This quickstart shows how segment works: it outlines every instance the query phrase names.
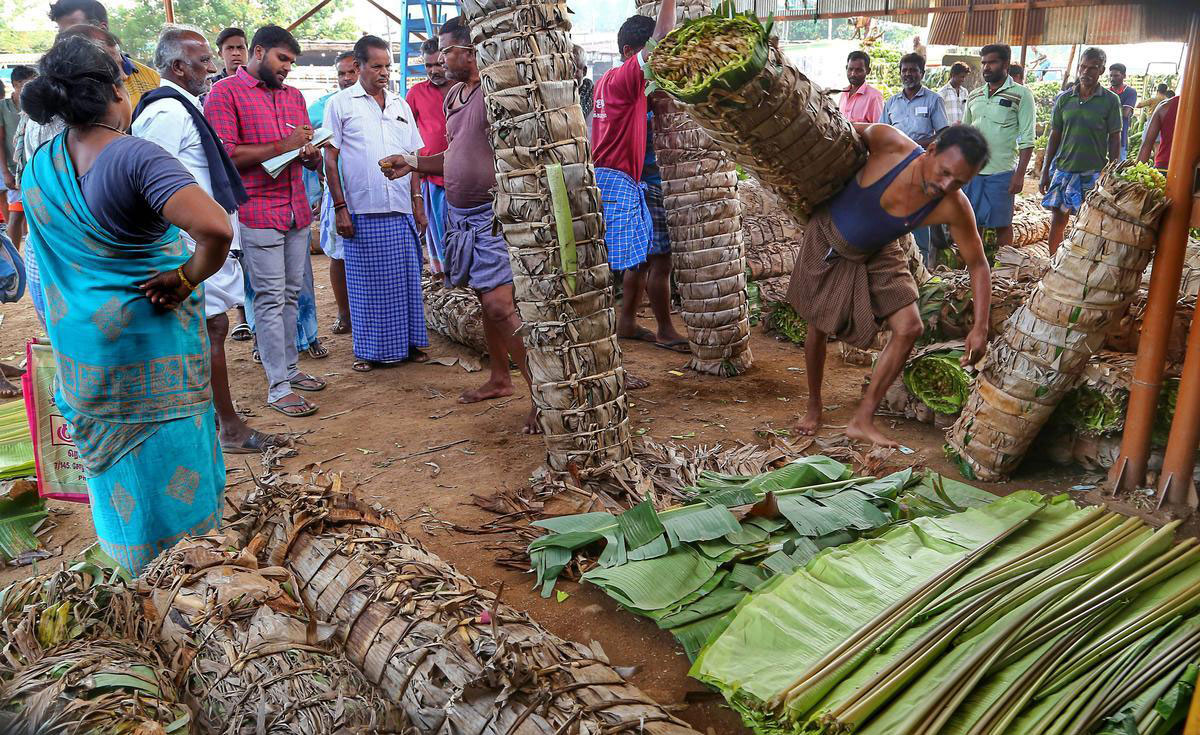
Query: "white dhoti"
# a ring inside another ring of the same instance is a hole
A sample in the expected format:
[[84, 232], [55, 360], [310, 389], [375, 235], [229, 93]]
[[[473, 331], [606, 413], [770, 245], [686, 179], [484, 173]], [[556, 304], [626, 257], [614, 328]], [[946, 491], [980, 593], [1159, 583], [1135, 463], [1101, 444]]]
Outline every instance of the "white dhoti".
[[[224, 263], [218, 271], [204, 281], [205, 295], [205, 318], [209, 319], [224, 313], [232, 308], [244, 305], [245, 299], [244, 277], [241, 265], [235, 253], [241, 247], [237, 213], [232, 213], [231, 220], [234, 235], [230, 250]], [[195, 241], [184, 231], [182, 234], [189, 251], [195, 252]]]

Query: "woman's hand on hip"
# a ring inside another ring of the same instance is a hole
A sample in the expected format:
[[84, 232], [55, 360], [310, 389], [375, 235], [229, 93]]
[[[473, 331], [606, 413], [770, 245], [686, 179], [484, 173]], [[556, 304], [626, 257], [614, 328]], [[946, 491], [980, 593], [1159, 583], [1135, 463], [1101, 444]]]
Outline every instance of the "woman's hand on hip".
[[160, 272], [147, 281], [137, 285], [143, 293], [154, 305], [167, 309], [174, 309], [192, 294], [193, 289], [183, 282], [177, 269], [173, 270]]

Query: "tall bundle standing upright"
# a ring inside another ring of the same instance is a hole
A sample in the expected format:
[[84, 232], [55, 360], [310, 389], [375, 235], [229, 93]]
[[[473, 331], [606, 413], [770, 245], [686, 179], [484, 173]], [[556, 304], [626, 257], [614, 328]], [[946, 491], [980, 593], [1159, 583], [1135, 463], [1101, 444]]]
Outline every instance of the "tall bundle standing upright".
[[828, 94], [796, 69], [770, 39], [771, 23], [761, 24], [752, 12], [734, 13], [732, 3], [727, 1], [714, 15], [691, 19], [676, 28], [652, 51], [649, 67], [659, 88], [685, 104], [685, 110], [711, 138], [764, 185], [779, 195], [802, 224], [815, 207], [833, 197], [866, 162], [867, 148]]
[[[682, 312], [693, 357], [688, 366], [700, 372], [729, 376], [743, 373], [753, 363], [749, 342], [749, 312], [746, 295], [746, 268], [735, 162], [678, 106], [669, 101], [655, 108], [653, 143], [662, 177], [675, 280], [682, 300]], [[707, 14], [710, 4], [704, 0], [682, 0], [676, 3], [678, 22]], [[660, 2], [638, 2], [640, 14], [657, 18]]]
[[565, 4], [511, 0], [465, 0], [461, 6], [471, 24], [496, 159], [495, 213], [509, 247], [518, 309], [526, 327], [524, 336], [540, 427], [545, 432], [550, 469], [584, 478], [610, 473], [634, 473], [621, 350], [615, 337], [615, 317], [600, 195], [595, 181], [586, 123], [581, 109]]
[[1010, 319], [1005, 330], [990, 345], [985, 362], [962, 413], [948, 434], [949, 448], [958, 455], [963, 473], [981, 480], [1001, 479], [1017, 467], [1037, 434], [1106, 339], [1107, 333], [1122, 317], [1136, 293], [1142, 273], [1152, 257], [1159, 219], [1166, 206], [1162, 187], [1135, 182], [1140, 169], [1126, 162], [1107, 168], [1081, 208], [1067, 242], [1057, 251], [1050, 270]]

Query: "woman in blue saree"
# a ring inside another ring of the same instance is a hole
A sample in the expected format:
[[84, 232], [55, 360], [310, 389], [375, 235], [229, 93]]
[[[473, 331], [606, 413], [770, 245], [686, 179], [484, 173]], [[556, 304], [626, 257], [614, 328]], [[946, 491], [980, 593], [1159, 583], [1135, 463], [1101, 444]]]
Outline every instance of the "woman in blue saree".
[[[221, 522], [225, 470], [217, 436], [209, 382], [209, 353], [201, 283], [223, 264], [232, 235], [228, 217], [177, 161], [154, 143], [126, 135], [132, 111], [118, 66], [96, 42], [77, 37], [61, 40], [41, 59], [39, 76], [24, 88], [22, 101], [31, 118], [42, 123], [58, 116], [67, 122], [67, 130], [39, 147], [23, 172], [22, 187], [30, 224], [29, 242], [38, 262], [46, 308], [46, 325], [55, 353], [57, 369], [56, 404], [70, 423], [76, 448], [85, 465], [94, 525], [102, 548], [134, 575], [161, 551], [183, 536], [211, 531]], [[191, 255], [179, 236], [181, 227], [197, 241]]]

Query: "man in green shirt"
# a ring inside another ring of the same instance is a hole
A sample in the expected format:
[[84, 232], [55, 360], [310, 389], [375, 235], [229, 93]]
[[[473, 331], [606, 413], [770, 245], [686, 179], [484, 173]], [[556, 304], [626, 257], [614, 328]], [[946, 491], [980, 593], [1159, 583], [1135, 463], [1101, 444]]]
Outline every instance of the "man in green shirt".
[[1029, 88], [1014, 82], [1009, 75], [1011, 48], [1005, 44], [992, 44], [981, 48], [981, 68], [985, 84], [971, 91], [967, 98], [963, 124], [977, 127], [987, 142], [991, 158], [987, 165], [962, 189], [971, 203], [979, 229], [992, 228], [997, 231], [997, 246], [1012, 245], [1012, 221], [1016, 194], [1021, 192], [1034, 144], [1035, 101]]
[[1063, 238], [1069, 216], [1077, 213], [1083, 201], [1107, 163], [1119, 159], [1122, 127], [1121, 103], [1116, 94], [1100, 85], [1099, 80], [1106, 67], [1106, 53], [1099, 48], [1089, 47], [1081, 56], [1077, 71], [1078, 81], [1056, 99], [1051, 122], [1052, 126], [1041, 176], [1040, 190], [1043, 194], [1043, 206], [1052, 212], [1049, 248], [1051, 255], [1056, 251]]

